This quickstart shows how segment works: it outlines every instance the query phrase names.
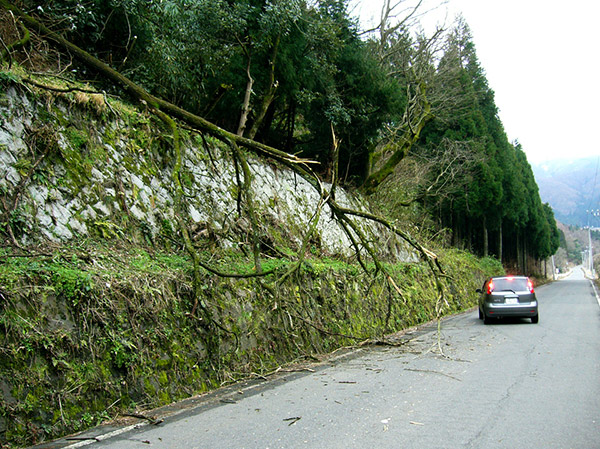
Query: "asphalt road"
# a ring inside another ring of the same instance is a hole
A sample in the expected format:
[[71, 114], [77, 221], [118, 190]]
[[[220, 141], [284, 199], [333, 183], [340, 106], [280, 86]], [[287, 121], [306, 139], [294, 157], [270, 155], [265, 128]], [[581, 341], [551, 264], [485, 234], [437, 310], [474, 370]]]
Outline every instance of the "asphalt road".
[[[116, 430], [110, 439], [104, 433], [89, 448], [263, 448], [511, 448], [600, 448], [600, 306], [591, 284], [577, 269], [570, 278], [537, 289], [541, 321], [536, 325], [523, 318], [485, 326], [478, 318], [476, 310], [444, 320], [440, 339], [443, 355], [438, 348], [438, 335], [432, 327], [404, 335], [404, 346], [367, 348], [301, 372], [288, 373], [268, 382], [237, 386], [222, 393], [204, 398], [168, 417], [159, 426], [147, 425]], [[68, 447], [76, 447], [91, 442], [86, 440]]]

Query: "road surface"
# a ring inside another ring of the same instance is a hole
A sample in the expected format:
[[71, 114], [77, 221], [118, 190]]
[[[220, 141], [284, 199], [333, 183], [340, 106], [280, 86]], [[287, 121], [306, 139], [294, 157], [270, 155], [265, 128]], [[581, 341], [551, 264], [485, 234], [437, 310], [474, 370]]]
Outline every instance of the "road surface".
[[[433, 326], [405, 335], [403, 347], [366, 348], [301, 372], [287, 373], [267, 382], [240, 385], [202, 399], [166, 418], [162, 424], [117, 429], [111, 435], [101, 434], [87, 447], [116, 449], [143, 448], [245, 448], [249, 449], [304, 448], [532, 448], [589, 449], [600, 448], [600, 306], [590, 281], [583, 278], [580, 270], [575, 270], [569, 278], [537, 289], [540, 314], [539, 325], [520, 319], [485, 326], [478, 318], [476, 310], [444, 320], [441, 336], [442, 355], [437, 347], [438, 336]], [[91, 443], [86, 441], [67, 446], [73, 448]]]

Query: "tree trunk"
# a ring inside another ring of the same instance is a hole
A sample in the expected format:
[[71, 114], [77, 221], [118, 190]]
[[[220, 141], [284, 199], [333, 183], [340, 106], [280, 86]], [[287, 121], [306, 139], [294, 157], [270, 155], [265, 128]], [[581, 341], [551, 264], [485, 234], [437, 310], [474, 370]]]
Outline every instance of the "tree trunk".
[[248, 138], [254, 139], [263, 121], [269, 107], [274, 99], [278, 84], [275, 78], [275, 64], [277, 57], [281, 34], [279, 34], [274, 44], [273, 53], [270, 63], [269, 84], [269, 91], [264, 95], [263, 100], [248, 135]]
[[502, 226], [502, 222], [501, 222], [499, 227], [498, 240], [498, 258], [502, 263], [503, 251], [503, 239]]
[[487, 221], [485, 215], [483, 218], [483, 255], [484, 257], [488, 257], [489, 253], [489, 243], [488, 236]]
[[466, 236], [466, 247], [467, 251], [472, 252], [472, 231], [473, 233], [472, 227], [473, 229], [471, 220], [467, 217]]
[[249, 113], [250, 107], [250, 100], [254, 81], [251, 75], [250, 69], [251, 67], [251, 59], [249, 54], [246, 72], [248, 78], [246, 88], [243, 105], [238, 128], [237, 133], [238, 136], [243, 137]]
[[516, 250], [516, 262], [517, 270], [521, 272], [522, 264], [521, 266], [522, 260], [521, 251], [521, 231], [517, 229]]
[[5, 45], [0, 55], [0, 62], [4, 61], [5, 59], [9, 58], [9, 68], [12, 63], [12, 59], [10, 56], [12, 51], [18, 50], [26, 45], [30, 42], [30, 34], [26, 27], [19, 23], [22, 33], [23, 31], [23, 38], [19, 40], [8, 46]]
[[286, 130], [286, 139], [285, 150], [291, 153], [292, 151], [295, 126], [296, 105], [293, 99], [292, 102], [288, 108], [285, 128]]
[[528, 253], [526, 232], [524, 229], [523, 234], [522, 243], [523, 251], [522, 249], [523, 261], [523, 274], [527, 274], [528, 265], [527, 260], [528, 256], [527, 251]]
[[377, 187], [383, 183], [393, 172], [395, 168], [404, 158], [408, 153], [412, 147], [419, 139], [421, 133], [426, 124], [434, 117], [431, 109], [431, 105], [427, 99], [425, 83], [421, 82], [416, 88], [415, 96], [411, 99], [412, 105], [406, 115], [409, 117], [414, 114], [417, 118], [413, 124], [413, 120], [407, 119], [406, 128], [401, 137], [392, 140], [382, 152], [392, 152], [392, 154], [382, 166], [368, 176], [361, 188], [365, 194], [370, 195], [374, 193]]

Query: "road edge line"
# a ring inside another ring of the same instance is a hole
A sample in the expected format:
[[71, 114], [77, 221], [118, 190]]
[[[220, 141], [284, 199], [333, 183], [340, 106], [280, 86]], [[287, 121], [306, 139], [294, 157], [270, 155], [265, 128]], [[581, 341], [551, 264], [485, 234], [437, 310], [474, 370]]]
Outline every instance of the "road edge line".
[[97, 435], [83, 441], [80, 441], [63, 446], [62, 449], [72, 449], [82, 447], [105, 440], [133, 430], [147, 426], [150, 424], [143, 422], [131, 425], [121, 428], [102, 434]]
[[596, 288], [595, 284], [593, 280], [590, 280], [590, 282], [591, 284], [599, 306], [600, 306], [600, 297]]

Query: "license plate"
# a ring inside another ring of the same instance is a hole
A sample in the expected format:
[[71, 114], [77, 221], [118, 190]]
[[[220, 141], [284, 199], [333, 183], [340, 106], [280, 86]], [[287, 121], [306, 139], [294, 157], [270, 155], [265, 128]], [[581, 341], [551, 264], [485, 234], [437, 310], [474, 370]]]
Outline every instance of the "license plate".
[[506, 298], [505, 301], [506, 304], [518, 304], [518, 298], [510, 297], [508, 298]]

